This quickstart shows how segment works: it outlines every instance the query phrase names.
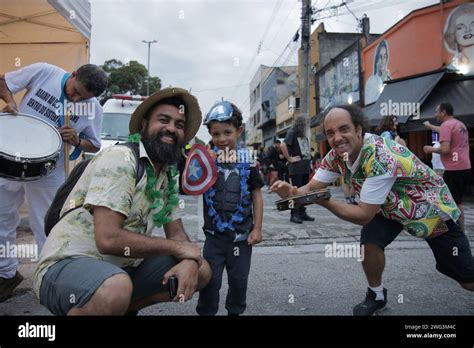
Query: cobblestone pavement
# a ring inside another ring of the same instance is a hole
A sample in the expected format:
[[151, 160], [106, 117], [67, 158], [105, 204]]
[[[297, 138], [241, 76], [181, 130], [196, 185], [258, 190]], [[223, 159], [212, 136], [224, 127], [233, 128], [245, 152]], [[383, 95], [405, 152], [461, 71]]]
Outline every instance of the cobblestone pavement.
[[[341, 220], [323, 207], [316, 205], [311, 205], [307, 207], [308, 214], [316, 219], [314, 222], [305, 222], [302, 224], [296, 224], [289, 221], [290, 215], [289, 211], [277, 211], [274, 202], [279, 199], [277, 195], [268, 193], [267, 186], [262, 189], [264, 201], [264, 212], [263, 229], [264, 243], [261, 245], [287, 245], [313, 243], [325, 243], [329, 240], [344, 241], [358, 241], [361, 227], [352, 223]], [[183, 222], [189, 235], [192, 240], [204, 242], [204, 235], [201, 228], [203, 224], [202, 205], [202, 199], [190, 196], [180, 196], [184, 201], [184, 211]], [[474, 203], [465, 203], [465, 210], [466, 231], [470, 240], [474, 240]], [[331, 189], [332, 198], [340, 200], [344, 200], [344, 196], [341, 188], [335, 187]], [[396, 239], [402, 241], [407, 240], [419, 240], [404, 232]]]
[[[280, 212], [276, 210], [274, 203], [279, 198], [274, 194], [269, 194], [264, 187], [264, 221], [263, 228], [264, 242], [255, 247], [249, 284], [247, 315], [350, 315], [352, 306], [362, 299], [367, 285], [359, 262], [354, 259], [329, 258], [325, 256], [325, 246], [334, 242], [357, 244], [360, 233], [360, 226], [342, 221], [325, 209], [316, 205], [308, 206], [307, 211], [317, 221], [298, 224], [290, 223], [288, 211]], [[386, 249], [387, 264], [384, 279], [392, 295], [391, 306], [385, 315], [474, 315], [474, 300], [472, 294], [460, 288], [457, 283], [435, 271], [432, 252], [424, 241], [403, 233]], [[0, 304], [0, 315], [50, 315], [49, 311], [38, 303], [32, 291], [32, 279], [35, 263], [26, 259], [20, 259], [19, 270], [26, 278], [15, 291], [15, 296]], [[202, 208], [202, 198], [180, 196], [183, 201], [183, 221], [187, 232], [192, 240], [200, 243], [204, 242]], [[195, 315], [194, 309], [197, 299], [196, 294], [192, 300], [180, 305], [170, 303], [154, 305], [141, 311], [142, 315]], [[17, 236], [17, 244], [32, 244], [33, 240], [24, 208]], [[465, 203], [466, 232], [473, 248], [474, 245], [474, 203]], [[226, 314], [224, 306], [227, 284], [224, 276], [219, 314]], [[334, 187], [331, 191], [334, 199], [343, 200], [342, 190]], [[288, 296], [296, 296], [295, 305], [288, 305]], [[406, 299], [403, 303], [395, 301], [401, 295]]]

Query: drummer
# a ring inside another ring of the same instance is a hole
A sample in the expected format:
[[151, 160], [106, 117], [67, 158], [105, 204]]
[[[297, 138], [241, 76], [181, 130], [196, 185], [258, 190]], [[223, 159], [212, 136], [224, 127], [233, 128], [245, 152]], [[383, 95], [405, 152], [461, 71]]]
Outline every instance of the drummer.
[[[64, 142], [83, 151], [96, 152], [101, 148], [100, 135], [102, 121], [102, 109], [96, 98], [105, 90], [107, 83], [107, 75], [98, 66], [87, 64], [70, 74], [58, 67], [45, 63], [36, 63], [0, 76], [0, 98], [7, 103], [0, 112], [28, 114], [47, 121], [58, 128]], [[0, 245], [16, 245], [16, 229], [20, 221], [19, 211], [25, 197], [28, 203], [29, 222], [37, 243], [39, 254], [46, 238], [44, 231], [44, 218], [56, 192], [65, 179], [63, 149], [56, 164], [56, 168], [51, 174], [36, 181], [22, 182], [0, 178]], [[0, 302], [6, 300], [11, 294], [13, 290], [23, 279], [17, 268], [18, 261], [14, 258], [0, 258]], [[13, 95], [25, 89], [26, 92], [18, 108]], [[70, 125], [65, 125], [64, 117], [67, 113], [70, 119]]]
[[385, 264], [384, 249], [395, 239], [402, 229], [416, 237], [424, 238], [432, 250], [436, 260], [436, 267], [439, 272], [457, 281], [465, 289], [474, 291], [474, 263], [468, 240], [458, 224], [460, 212], [442, 178], [426, 165], [405, 147], [397, 143], [366, 132], [366, 119], [361, 109], [353, 105], [342, 105], [331, 109], [324, 119], [324, 127], [327, 140], [332, 148], [323, 160], [320, 167], [310, 183], [299, 189], [281, 181], [275, 183], [270, 190], [277, 193], [284, 198], [327, 187], [341, 175], [346, 183], [352, 183], [360, 198], [359, 205], [346, 204], [335, 200], [322, 200], [317, 203], [342, 219], [362, 226], [360, 242], [364, 253], [362, 264], [369, 286], [364, 300], [353, 308], [353, 315], [371, 315], [387, 306], [387, 291], [382, 284], [382, 275]]

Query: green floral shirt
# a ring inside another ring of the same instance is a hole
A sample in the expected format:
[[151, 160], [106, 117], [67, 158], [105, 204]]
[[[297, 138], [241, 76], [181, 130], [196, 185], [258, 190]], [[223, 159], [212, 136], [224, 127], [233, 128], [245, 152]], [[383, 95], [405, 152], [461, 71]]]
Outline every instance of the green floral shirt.
[[[125, 216], [123, 228], [132, 232], [150, 236], [153, 228], [152, 214], [156, 212], [150, 209], [150, 204], [145, 191], [147, 179], [146, 170], [140, 181], [136, 185], [136, 166], [135, 157], [132, 150], [124, 146], [112, 146], [102, 151], [92, 159], [68, 197], [61, 211], [61, 215], [72, 208], [82, 205], [81, 207], [72, 211], [66, 215], [55, 225], [47, 239], [39, 258], [33, 280], [34, 290], [38, 298], [42, 279], [48, 268], [58, 261], [68, 258], [81, 257], [90, 257], [109, 262], [121, 268], [128, 266], [138, 266], [143, 259], [132, 258], [101, 254], [97, 249], [93, 227], [93, 218], [92, 214], [93, 206], [104, 206]], [[164, 192], [168, 185], [166, 168], [160, 172], [155, 189]], [[141, 142], [140, 146], [140, 158], [144, 157], [152, 164]], [[174, 207], [170, 215], [171, 221], [179, 219], [177, 212], [178, 207]], [[166, 194], [159, 205], [163, 207]]]
[[342, 176], [345, 183], [353, 186], [356, 192], [360, 194], [365, 181], [370, 178], [385, 176], [396, 178], [390, 191], [379, 211], [386, 218], [400, 222], [406, 231], [416, 237], [424, 238], [441, 234], [447, 231], [447, 227], [443, 220], [450, 219], [457, 221], [460, 215], [460, 211], [454, 201], [448, 188], [443, 179], [439, 176], [408, 149], [391, 140], [367, 133], [355, 168], [350, 169], [346, 161], [339, 157], [334, 150], [330, 151], [322, 161], [320, 169], [327, 172], [336, 173]]

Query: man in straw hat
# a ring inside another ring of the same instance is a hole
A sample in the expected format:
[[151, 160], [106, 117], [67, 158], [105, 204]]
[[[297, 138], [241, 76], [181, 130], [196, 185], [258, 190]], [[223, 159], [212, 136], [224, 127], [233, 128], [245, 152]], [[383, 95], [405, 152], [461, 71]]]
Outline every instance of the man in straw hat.
[[[192, 139], [198, 131], [202, 117], [199, 105], [195, 97], [181, 88], [166, 88], [152, 95], [140, 105], [133, 114], [129, 126], [131, 134], [129, 140], [138, 144], [139, 158], [145, 165], [145, 172], [142, 178], [136, 178], [137, 162], [133, 150], [125, 146], [114, 146], [102, 151], [89, 164], [68, 197], [63, 212], [69, 209], [71, 201], [80, 208], [71, 211], [60, 220], [51, 231], [39, 260], [34, 277], [34, 290], [41, 303], [56, 315], [114, 315], [135, 314], [141, 309], [155, 303], [173, 300], [182, 302], [191, 299], [194, 292], [204, 287], [210, 279], [211, 271], [206, 261], [202, 259], [200, 248], [189, 240], [178, 214], [176, 171], [172, 165], [177, 163], [183, 144]], [[167, 281], [173, 274], [178, 280], [177, 296], [170, 298]], [[166, 238], [151, 236], [152, 227], [163, 227]]]

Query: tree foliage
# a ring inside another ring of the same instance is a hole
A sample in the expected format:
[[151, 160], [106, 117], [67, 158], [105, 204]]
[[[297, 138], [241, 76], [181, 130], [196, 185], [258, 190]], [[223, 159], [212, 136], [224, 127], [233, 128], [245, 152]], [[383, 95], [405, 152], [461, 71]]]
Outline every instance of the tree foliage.
[[[147, 92], [147, 68], [142, 64], [136, 61], [130, 61], [125, 64], [116, 59], [112, 59], [104, 62], [104, 63], [101, 67], [108, 75], [108, 85], [106, 90], [100, 99], [102, 105], [115, 94], [121, 94], [140, 95], [145, 96]], [[150, 77], [150, 94], [160, 90], [161, 88], [161, 80], [157, 77]]]

